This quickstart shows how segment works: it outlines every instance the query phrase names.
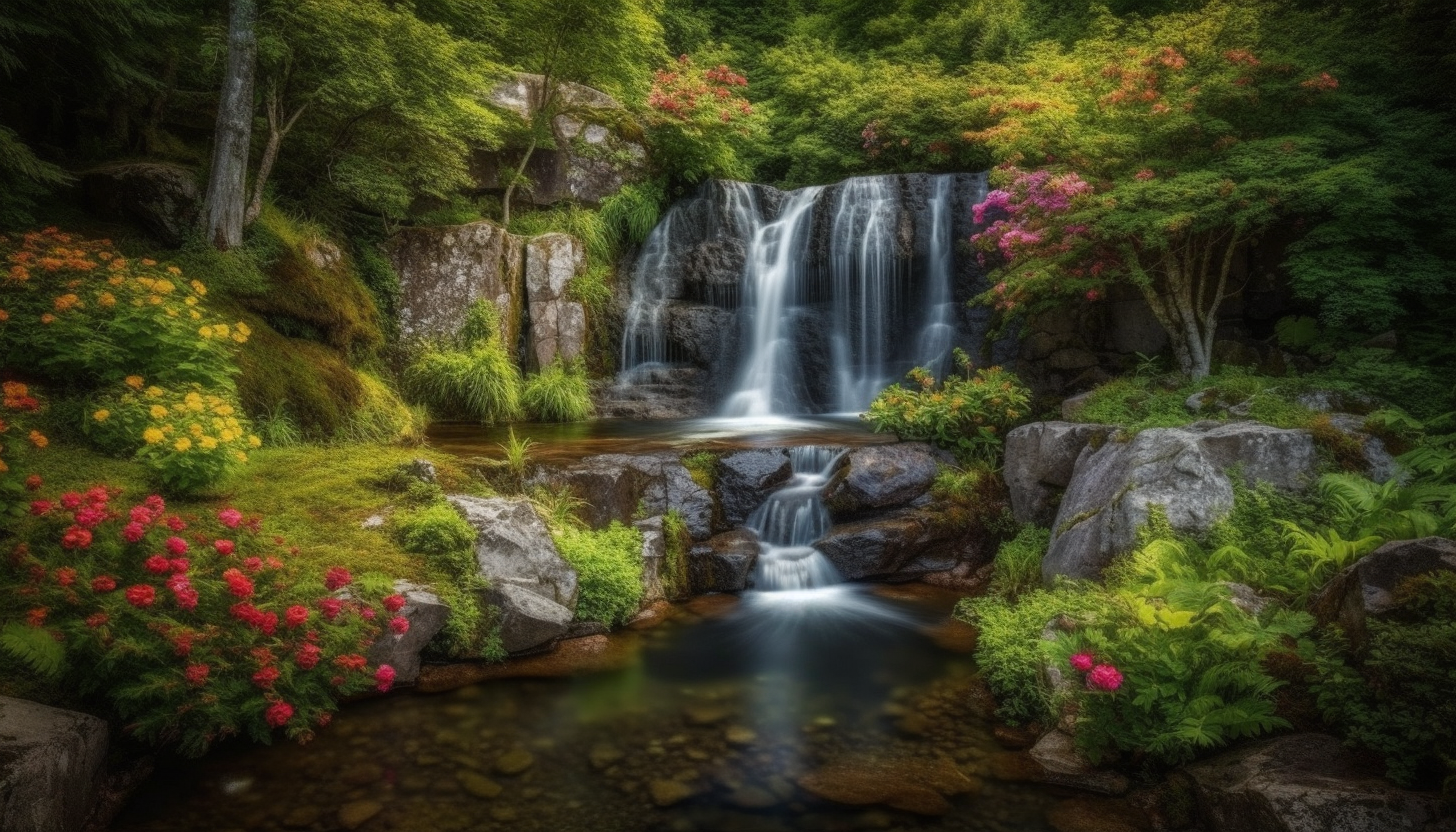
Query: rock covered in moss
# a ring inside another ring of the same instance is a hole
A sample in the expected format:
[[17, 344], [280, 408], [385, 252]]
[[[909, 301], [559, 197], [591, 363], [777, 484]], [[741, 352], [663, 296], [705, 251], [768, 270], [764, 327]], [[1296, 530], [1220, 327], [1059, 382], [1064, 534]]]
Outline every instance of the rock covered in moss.
[[1456, 541], [1438, 537], [1388, 542], [1337, 574], [1311, 603], [1311, 609], [1322, 624], [1337, 623], [1355, 648], [1360, 649], [1367, 640], [1367, 620], [1386, 616], [1398, 609], [1401, 600], [1397, 592], [1401, 585], [1410, 579], [1439, 572], [1456, 572]]

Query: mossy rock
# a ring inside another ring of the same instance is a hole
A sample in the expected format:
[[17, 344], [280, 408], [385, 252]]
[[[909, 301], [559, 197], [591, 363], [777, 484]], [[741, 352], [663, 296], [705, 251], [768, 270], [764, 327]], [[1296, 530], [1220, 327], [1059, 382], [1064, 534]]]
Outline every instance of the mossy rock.
[[366, 393], [363, 381], [338, 350], [310, 340], [285, 337], [255, 315], [243, 315], [254, 334], [239, 351], [238, 361], [241, 371], [238, 381], [240, 400], [249, 415], [258, 416], [283, 411], [292, 417], [307, 437], [317, 439], [330, 438], [347, 426], [354, 412], [364, 401]]

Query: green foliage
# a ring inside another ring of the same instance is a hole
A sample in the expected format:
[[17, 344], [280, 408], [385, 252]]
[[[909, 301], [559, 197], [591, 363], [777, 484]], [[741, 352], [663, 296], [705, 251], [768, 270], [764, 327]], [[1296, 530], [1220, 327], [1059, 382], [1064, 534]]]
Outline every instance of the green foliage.
[[581, 518], [581, 511], [589, 506], [588, 502], [580, 498], [570, 489], [553, 489], [546, 486], [538, 485], [531, 490], [530, 499], [551, 528], [566, 528], [571, 527], [584, 528], [586, 524]]
[[502, 342], [494, 306], [486, 301], [478, 301], [472, 306], [461, 332], [455, 342], [427, 342], [421, 346], [404, 371], [402, 379], [406, 393], [441, 416], [471, 418], [488, 424], [513, 420], [521, 414], [520, 375]]
[[526, 414], [538, 422], [578, 422], [591, 418], [594, 412], [590, 389], [584, 366], [580, 361], [566, 362], [559, 358], [539, 373], [527, 377], [521, 396], [521, 404]]
[[66, 666], [66, 649], [62, 642], [58, 641], [52, 633], [42, 627], [28, 626], [17, 621], [8, 621], [0, 630], [0, 648], [20, 662], [31, 672], [45, 679], [55, 679], [61, 676]]
[[951, 375], [938, 384], [927, 370], [918, 367], [908, 375], [917, 387], [899, 385], [882, 391], [863, 416], [879, 432], [894, 432], [903, 439], [925, 440], [952, 451], [964, 460], [992, 461], [998, 455], [1005, 432], [1029, 414], [1030, 392], [1015, 375], [998, 367], [972, 369], [968, 356], [958, 349], [955, 358], [965, 376]]
[[681, 462], [688, 471], [694, 482], [706, 490], [712, 492], [716, 487], [718, 472], [719, 454], [705, 450], [690, 453], [682, 457]]
[[475, 572], [474, 549], [477, 533], [451, 505], [442, 500], [426, 504], [418, 509], [401, 514], [394, 522], [396, 538], [406, 551], [426, 556], [430, 563], [457, 580]]
[[499, 445], [504, 455], [504, 461], [518, 489], [524, 484], [531, 458], [531, 451], [536, 443], [530, 437], [518, 438], [512, 427], [509, 431], [507, 442]]
[[662, 181], [653, 181], [629, 184], [603, 201], [600, 211], [601, 220], [621, 244], [641, 245], [658, 223], [666, 197]]
[[1401, 612], [1394, 619], [1368, 621], [1369, 642], [1361, 656], [1351, 656], [1343, 639], [1332, 639], [1328, 647], [1318, 655], [1314, 689], [1327, 719], [1343, 728], [1349, 742], [1382, 755], [1390, 778], [1405, 786], [1430, 786], [1442, 776], [1456, 775], [1456, 762], [1448, 751], [1456, 737], [1456, 712], [1448, 693], [1456, 679], [1456, 581], [1447, 572], [1418, 580], [1405, 588]]
[[1318, 482], [1319, 492], [1333, 505], [1335, 529], [1350, 537], [1373, 538], [1378, 541], [1416, 538], [1435, 535], [1449, 535], [1456, 531], [1456, 485], [1420, 482], [1404, 485], [1397, 480], [1376, 484], [1362, 477], [1348, 474], [1329, 474]]
[[677, 509], [670, 509], [663, 517], [663, 530], [665, 541], [665, 551], [663, 567], [660, 573], [664, 595], [669, 599], [676, 599], [686, 596], [691, 590], [688, 573], [688, 552], [692, 543], [685, 519]]
[[995, 554], [991, 591], [1002, 596], [1014, 598], [1040, 587], [1042, 583], [1041, 563], [1048, 549], [1051, 534], [1050, 530], [1027, 524], [1012, 538], [1002, 543]]
[[614, 521], [608, 528], [596, 531], [567, 527], [555, 530], [553, 537], [562, 556], [579, 573], [580, 591], [576, 614], [579, 620], [600, 622], [609, 626], [617, 626], [629, 620], [639, 609], [643, 593], [642, 582], [642, 533], [636, 529]]
[[[1317, 415], [1297, 402], [1298, 396], [1313, 386], [1307, 379], [1262, 376], [1238, 367], [1222, 367], [1211, 375], [1195, 380], [1152, 373], [1120, 377], [1096, 387], [1072, 419], [1080, 422], [1121, 426], [1130, 434], [1149, 428], [1179, 427], [1207, 418], [1229, 418], [1225, 408], [1235, 405], [1247, 406], [1247, 414], [1240, 418], [1250, 418], [1281, 428], [1310, 428]], [[1190, 411], [1185, 403], [1195, 394], [1201, 394], [1202, 409], [1198, 412]]]
[[422, 412], [405, 404], [394, 390], [379, 377], [362, 371], [358, 376], [363, 394], [337, 438], [346, 442], [369, 444], [419, 444], [423, 442], [423, 433], [427, 420]]
[[281, 404], [252, 419], [254, 430], [266, 447], [289, 447], [301, 444], [304, 440], [304, 436], [296, 421]]
[[1319, 339], [1320, 333], [1316, 319], [1306, 316], [1291, 316], [1280, 319], [1276, 324], [1275, 330], [1279, 343], [1284, 348], [1294, 350], [1305, 350], [1315, 345]]

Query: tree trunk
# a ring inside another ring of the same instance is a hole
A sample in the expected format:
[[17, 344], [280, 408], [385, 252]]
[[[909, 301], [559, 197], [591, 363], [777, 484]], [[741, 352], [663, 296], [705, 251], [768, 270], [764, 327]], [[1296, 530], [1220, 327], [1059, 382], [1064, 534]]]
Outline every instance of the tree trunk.
[[254, 106], [253, 90], [257, 47], [256, 38], [257, 0], [230, 0], [227, 65], [218, 108], [211, 170], [205, 208], [206, 235], [209, 242], [222, 251], [241, 245], [245, 218], [246, 182]]
[[511, 207], [512, 197], [517, 185], [524, 176], [524, 172], [537, 146], [537, 138], [533, 132], [532, 138], [506, 189], [503, 197], [502, 220], [503, 227], [509, 230], [511, 215]]
[[1138, 286], [1155, 317], [1168, 335], [1180, 371], [1194, 381], [1206, 378], [1211, 372], [1212, 356], [1218, 322], [1218, 311], [1228, 295], [1227, 285], [1236, 248], [1241, 239], [1236, 231], [1229, 231], [1226, 240], [1221, 233], [1210, 233], [1202, 237], [1195, 235], [1172, 245], [1157, 255], [1155, 261], [1144, 264], [1135, 249], [1123, 248], [1123, 256], [1132, 269], [1134, 283]]
[[298, 108], [286, 121], [282, 121], [280, 102], [275, 89], [269, 93], [266, 106], [268, 126], [268, 136], [253, 185], [252, 196], [245, 213], [244, 226], [248, 226], [255, 222], [261, 213], [266, 185], [276, 160], [283, 140], [307, 107], [306, 103]]

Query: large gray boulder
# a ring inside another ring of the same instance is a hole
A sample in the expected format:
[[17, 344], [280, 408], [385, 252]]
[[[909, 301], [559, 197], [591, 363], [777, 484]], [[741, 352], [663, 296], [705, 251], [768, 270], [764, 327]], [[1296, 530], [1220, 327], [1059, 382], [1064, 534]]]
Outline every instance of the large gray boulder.
[[764, 449], [737, 452], [724, 457], [718, 462], [716, 488], [722, 510], [723, 522], [730, 528], [740, 527], [774, 490], [786, 483], [792, 475], [792, 467], [788, 453], [783, 449]]
[[688, 575], [692, 593], [697, 594], [712, 592], [736, 592], [746, 590], [760, 551], [759, 542], [753, 533], [743, 528], [714, 536], [691, 547], [688, 554]]
[[503, 343], [514, 346], [518, 341], [525, 303], [525, 239], [511, 234], [492, 222], [482, 221], [460, 226], [404, 228], [390, 240], [386, 253], [401, 283], [398, 311], [401, 334], [406, 337], [454, 335], [463, 324], [466, 311], [474, 302], [482, 300], [492, 303], [498, 312]]
[[663, 516], [655, 516], [638, 521], [632, 525], [643, 534], [643, 543], [641, 552], [643, 597], [641, 603], [644, 606], [663, 599], [666, 594], [664, 583], [664, 571], [666, 567], [666, 541]]
[[1005, 448], [1004, 478], [1007, 485], [1013, 515], [1017, 522], [1050, 526], [1056, 514], [1055, 497], [1070, 484], [1078, 456], [1091, 443], [1104, 441], [1117, 429], [1112, 426], [1066, 422], [1039, 422], [1018, 427], [1007, 434]]
[[567, 285], [586, 267], [586, 252], [582, 242], [567, 234], [553, 233], [531, 238], [526, 244], [525, 282], [530, 314], [530, 355], [536, 367], [544, 368], [558, 358], [568, 362], [583, 355], [586, 338], [586, 318], [584, 305], [567, 297]]
[[660, 515], [674, 509], [681, 514], [693, 539], [704, 540], [713, 534], [714, 500], [712, 494], [695, 482], [675, 452], [645, 454], [607, 454], [588, 457], [566, 465], [543, 467], [533, 476], [531, 483], [558, 489], [568, 489], [587, 504], [582, 513], [583, 519], [594, 528], [603, 528], [615, 520], [629, 525], [636, 517]]
[[948, 455], [920, 442], [902, 442], [854, 449], [845, 456], [843, 465], [825, 490], [825, 502], [835, 517], [844, 517], [874, 510], [904, 506], [926, 495], [930, 490], [942, 464], [953, 461]]
[[1231, 510], [1235, 496], [1229, 470], [1237, 467], [1248, 482], [1267, 482], [1281, 489], [1296, 490], [1305, 487], [1317, 473], [1318, 459], [1312, 437], [1305, 431], [1280, 429], [1250, 422], [1225, 424], [1205, 422], [1182, 428], [1148, 429], [1127, 440], [1115, 436], [1097, 447], [1088, 446], [1080, 454], [1055, 519], [1049, 551], [1043, 561], [1043, 578], [1049, 582], [1057, 575], [1095, 579], [1116, 555], [1133, 549], [1139, 528], [1146, 523], [1154, 506], [1161, 506], [1174, 530], [1191, 534], [1206, 531]]
[[410, 626], [407, 632], [399, 634], [386, 630], [370, 648], [368, 659], [371, 664], [388, 664], [396, 670], [395, 682], [401, 684], [413, 683], [418, 677], [421, 663], [420, 654], [434, 637], [442, 630], [450, 614], [450, 608], [427, 587], [400, 580], [394, 583], [394, 592], [405, 598], [405, 606], [396, 614], [408, 620]]
[[1126, 793], [1131, 784], [1127, 777], [1117, 772], [1095, 767], [1076, 749], [1074, 736], [1061, 730], [1054, 730], [1043, 735], [1028, 753], [1041, 769], [1033, 779], [1041, 782], [1110, 795], [1120, 795]]
[[572, 610], [516, 584], [505, 583], [494, 587], [487, 593], [488, 600], [500, 609], [500, 631], [503, 648], [509, 653], [518, 653], [538, 648], [566, 635], [575, 616]]
[[898, 509], [873, 517], [834, 525], [826, 535], [814, 544], [846, 580], [881, 579], [895, 581], [911, 580], [925, 575], [951, 570], [980, 556], [981, 540], [948, 522], [942, 512], [931, 507]]
[[0, 828], [8, 832], [79, 832], [85, 825], [101, 789], [109, 738], [107, 723], [95, 717], [9, 697], [0, 697]]
[[1385, 544], [1336, 575], [1311, 603], [1311, 608], [1321, 624], [1337, 623], [1358, 651], [1367, 641], [1367, 621], [1387, 616], [1399, 608], [1401, 600], [1396, 592], [1403, 583], [1413, 578], [1438, 572], [1456, 572], [1456, 541], [1438, 537], [1430, 537], [1415, 540], [1393, 541]]
[[1437, 794], [1416, 793], [1397, 788], [1363, 766], [1335, 737], [1306, 733], [1285, 736], [1237, 749], [1186, 769], [1195, 782], [1204, 828], [1210, 832], [1441, 832], [1456, 828], [1456, 816]]
[[88, 171], [82, 175], [82, 186], [91, 208], [103, 216], [136, 221], [165, 245], [180, 246], [197, 226], [201, 211], [202, 195], [194, 172], [187, 168], [163, 163], [146, 162], [111, 164]]

